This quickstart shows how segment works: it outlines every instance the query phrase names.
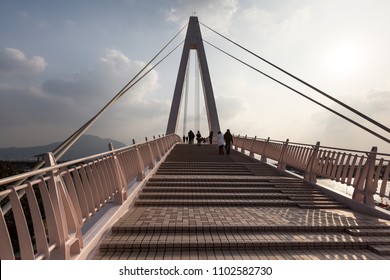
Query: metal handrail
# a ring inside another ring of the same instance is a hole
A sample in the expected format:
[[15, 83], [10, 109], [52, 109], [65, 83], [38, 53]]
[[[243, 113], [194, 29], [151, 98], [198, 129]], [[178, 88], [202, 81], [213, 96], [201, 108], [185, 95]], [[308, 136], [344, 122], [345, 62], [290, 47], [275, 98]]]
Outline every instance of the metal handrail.
[[288, 141], [282, 141], [250, 137], [234, 136], [234, 144], [236, 148], [241, 148], [241, 152], [247, 151], [252, 155], [256, 154], [260, 155], [263, 162], [266, 162], [268, 158], [277, 162], [277, 167], [285, 170], [288, 166], [300, 171], [304, 174], [304, 178], [309, 181], [316, 182], [317, 177], [328, 179], [343, 183], [354, 188], [354, 192], [352, 199], [372, 206], [375, 204], [373, 195], [377, 195], [381, 198], [390, 199], [390, 191], [386, 185], [390, 180], [390, 155], [385, 153], [378, 153], [377, 148], [373, 147], [370, 152], [324, 146], [320, 146], [319, 142], [315, 145], [296, 143]]
[[[30, 172], [1, 179], [0, 185], [8, 185], [7, 189], [0, 192], [0, 196], [9, 200], [8, 204], [12, 210], [13, 221], [7, 223], [6, 214], [0, 207], [0, 259], [69, 259], [83, 253], [84, 239], [80, 228], [94, 215], [107, 204], [122, 205], [127, 201], [127, 183], [136, 178], [139, 182], [145, 178], [145, 170], [154, 166], [155, 162], [161, 159], [176, 143], [181, 142], [181, 138], [177, 134], [172, 134], [140, 144], [125, 147], [63, 163], [57, 164], [52, 153], [46, 153], [46, 162], [49, 166]], [[10, 226], [15, 225], [14, 231], [17, 236], [10, 236]], [[24, 192], [27, 199], [22, 203], [20, 191]], [[20, 185], [16, 186], [16, 182], [22, 179], [26, 181]], [[19, 246], [15, 247], [13, 240], [17, 237]], [[16, 257], [16, 252], [20, 252], [20, 256]], [[34, 236], [30, 235], [33, 228]], [[41, 202], [38, 204], [38, 196]]]

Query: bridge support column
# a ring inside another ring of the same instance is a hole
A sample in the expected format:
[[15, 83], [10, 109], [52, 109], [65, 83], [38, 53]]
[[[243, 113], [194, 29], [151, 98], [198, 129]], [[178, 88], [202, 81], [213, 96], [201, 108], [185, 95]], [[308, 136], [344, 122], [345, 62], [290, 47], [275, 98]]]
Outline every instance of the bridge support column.
[[177, 78], [168, 123], [166, 134], [168, 135], [176, 132], [178, 115], [180, 107], [184, 81], [185, 79], [190, 49], [196, 49], [198, 56], [198, 61], [202, 80], [206, 111], [208, 119], [209, 131], [213, 131], [215, 136], [220, 129], [217, 111], [214, 96], [212, 85], [202, 38], [199, 22], [197, 17], [192, 16], [190, 18], [186, 35]]

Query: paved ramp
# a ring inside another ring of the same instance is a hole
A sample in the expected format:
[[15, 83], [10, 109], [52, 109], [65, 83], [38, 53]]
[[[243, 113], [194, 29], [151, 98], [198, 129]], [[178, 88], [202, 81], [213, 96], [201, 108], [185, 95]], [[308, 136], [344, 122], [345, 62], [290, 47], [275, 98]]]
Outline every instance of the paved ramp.
[[219, 155], [216, 145], [197, 145], [178, 144], [161, 165], [157, 172], [145, 185], [135, 203], [129, 210], [112, 228], [111, 234], [103, 240], [94, 259], [192, 259], [196, 260], [253, 259], [332, 259], [390, 259], [390, 222], [356, 213], [297, 178], [281, 175], [276, 169], [235, 151], [229, 155]]

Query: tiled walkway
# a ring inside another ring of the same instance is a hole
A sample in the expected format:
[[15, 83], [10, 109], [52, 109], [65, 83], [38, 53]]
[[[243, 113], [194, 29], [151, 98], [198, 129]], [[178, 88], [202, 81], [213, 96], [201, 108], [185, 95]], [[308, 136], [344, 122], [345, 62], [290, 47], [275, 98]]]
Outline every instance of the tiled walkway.
[[229, 155], [220, 156], [215, 145], [198, 146], [181, 144], [174, 149], [143, 189], [133, 207], [113, 226], [111, 234], [104, 239], [94, 259], [193, 259], [197, 260], [252, 259], [296, 259], [300, 260], [337, 259], [390, 259], [390, 222], [354, 212], [296, 178], [283, 176], [275, 169], [256, 160], [234, 151]]

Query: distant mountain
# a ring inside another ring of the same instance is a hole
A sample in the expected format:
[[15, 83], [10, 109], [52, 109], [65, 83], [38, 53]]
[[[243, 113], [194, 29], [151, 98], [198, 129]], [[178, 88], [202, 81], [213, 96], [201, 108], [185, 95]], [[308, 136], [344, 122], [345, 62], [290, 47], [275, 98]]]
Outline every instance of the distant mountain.
[[[116, 140], [108, 139], [104, 139], [96, 136], [90, 135], [83, 135], [65, 154], [61, 159], [61, 161], [70, 160], [85, 157], [91, 155], [108, 151], [108, 144], [113, 142], [114, 148], [119, 148], [127, 145]], [[0, 160], [15, 161], [35, 161], [37, 160], [36, 156], [49, 152], [53, 150], [61, 144], [60, 142], [56, 143], [52, 143], [44, 146], [26, 147], [19, 148], [15, 147], [5, 148], [0, 148]]]

